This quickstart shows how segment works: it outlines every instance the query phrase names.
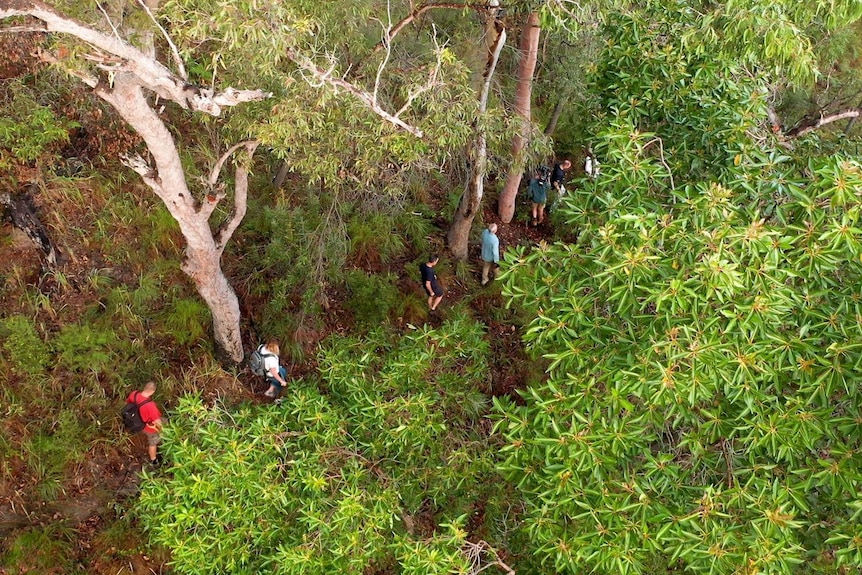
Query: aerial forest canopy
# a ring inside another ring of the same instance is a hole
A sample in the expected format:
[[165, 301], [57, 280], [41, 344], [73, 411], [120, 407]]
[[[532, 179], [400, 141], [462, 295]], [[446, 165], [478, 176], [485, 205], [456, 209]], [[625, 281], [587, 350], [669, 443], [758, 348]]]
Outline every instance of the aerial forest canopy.
[[[0, 372], [8, 383], [0, 397], [1, 494], [11, 505], [0, 516], [0, 572], [99, 573], [162, 568], [181, 574], [444, 574], [513, 573], [846, 575], [862, 569], [862, 127], [862, 0], [737, 0], [724, 2], [520, 0], [511, 2], [121, 0], [110, 2], [0, 0], [0, 171], [0, 201], [27, 242], [1, 228]], [[116, 404], [146, 381], [156, 379], [170, 418], [162, 434], [163, 467], [140, 470], [135, 439], [120, 441]], [[282, 340], [282, 359], [292, 364], [290, 382], [277, 404], [261, 398], [261, 382], [239, 368], [247, 352], [273, 335]], [[565, 194], [550, 192], [550, 224], [533, 229], [523, 191], [535, 168], [571, 159]], [[499, 281], [478, 285], [479, 233], [499, 221], [503, 256]], [[437, 271], [448, 288], [439, 312], [427, 311], [417, 265], [441, 254]], [[587, 157], [602, 168], [590, 173], [581, 168]]]

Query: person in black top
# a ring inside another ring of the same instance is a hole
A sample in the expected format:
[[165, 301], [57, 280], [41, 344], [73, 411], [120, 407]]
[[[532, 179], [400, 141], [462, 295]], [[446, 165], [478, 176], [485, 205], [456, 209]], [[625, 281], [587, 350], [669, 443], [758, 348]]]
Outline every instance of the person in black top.
[[430, 311], [435, 311], [443, 297], [444, 293], [437, 280], [436, 274], [433, 268], [439, 261], [439, 256], [435, 255], [431, 255], [428, 262], [420, 264], [421, 281], [424, 289], [428, 296], [428, 303]]
[[558, 191], [563, 185], [566, 173], [570, 169], [572, 165], [570, 160], [566, 159], [561, 162], [556, 164], [555, 165], [551, 175], [550, 182], [553, 188]]

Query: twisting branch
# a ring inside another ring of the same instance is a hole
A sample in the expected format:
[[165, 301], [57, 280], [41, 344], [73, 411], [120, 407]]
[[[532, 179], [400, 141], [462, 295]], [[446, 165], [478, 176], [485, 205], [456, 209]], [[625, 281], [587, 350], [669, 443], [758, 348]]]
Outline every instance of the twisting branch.
[[246, 140], [233, 145], [219, 158], [211, 172], [208, 181], [209, 185], [212, 187], [216, 186], [222, 169], [224, 164], [235, 151], [241, 147], [257, 146], [258, 142], [251, 140]]
[[799, 137], [824, 126], [840, 120], [858, 118], [862, 113], [862, 108], [855, 108], [846, 110], [832, 114], [826, 116], [822, 115], [816, 120], [810, 118], [805, 119], [793, 128], [785, 132], [785, 136], [791, 138]]
[[[481, 540], [475, 543], [468, 541], [464, 543], [464, 551], [471, 563], [470, 575], [477, 575], [489, 568], [495, 566], [500, 568], [508, 575], [516, 575], [516, 572], [501, 559], [496, 550], [483, 540]], [[488, 555], [494, 560], [482, 565], [482, 555]]]
[[[224, 250], [228, 242], [246, 214], [248, 190], [248, 166], [259, 143], [255, 141], [246, 141], [234, 146], [220, 158], [219, 163], [223, 164], [229, 155], [240, 147], [245, 147], [247, 158], [237, 160], [234, 187], [234, 203], [232, 215], [218, 228], [214, 235], [216, 246], [220, 253]], [[215, 201], [211, 206], [215, 207]], [[213, 171], [217, 178], [217, 173]]]

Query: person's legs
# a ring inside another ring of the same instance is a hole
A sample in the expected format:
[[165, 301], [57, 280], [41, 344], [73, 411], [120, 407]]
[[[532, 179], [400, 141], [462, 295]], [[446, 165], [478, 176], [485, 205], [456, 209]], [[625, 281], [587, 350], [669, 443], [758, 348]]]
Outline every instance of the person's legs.
[[544, 220], [544, 216], [545, 204], [538, 204], [537, 209], [538, 207], [538, 223], [542, 223]]
[[154, 464], [158, 462], [158, 458], [157, 447], [160, 442], [160, 435], [157, 433], [144, 433], [147, 437], [148, 447], [147, 446], [148, 455], [150, 463]]
[[488, 262], [483, 260], [482, 271], [482, 284], [483, 286], [487, 284], [489, 280], [489, 273], [492, 263], [493, 262]]
[[444, 290], [440, 286], [436, 284], [432, 284], [433, 292], [433, 296], [429, 298], [429, 306], [431, 311], [435, 311], [441, 300], [444, 294]]
[[[282, 389], [281, 386], [277, 380], [268, 377], [267, 381], [270, 385], [269, 389], [264, 393], [265, 396], [273, 398], [277, 398], [280, 394]], [[284, 379], [285, 373], [284, 368], [280, 366], [279, 371]]]
[[537, 222], [537, 212], [538, 204], [534, 202], [531, 202], [531, 206], [532, 224], [533, 225], [535, 226]]

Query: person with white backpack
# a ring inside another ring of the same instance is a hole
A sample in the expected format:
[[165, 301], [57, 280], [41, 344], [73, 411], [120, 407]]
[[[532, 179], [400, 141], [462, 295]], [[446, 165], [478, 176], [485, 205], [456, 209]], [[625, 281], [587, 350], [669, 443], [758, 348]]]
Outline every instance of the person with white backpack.
[[286, 370], [280, 363], [279, 358], [280, 348], [278, 339], [272, 338], [265, 344], [260, 345], [251, 355], [249, 362], [252, 372], [265, 378], [269, 386], [264, 395], [274, 399], [278, 398], [283, 388], [287, 386], [286, 378], [287, 374]]

